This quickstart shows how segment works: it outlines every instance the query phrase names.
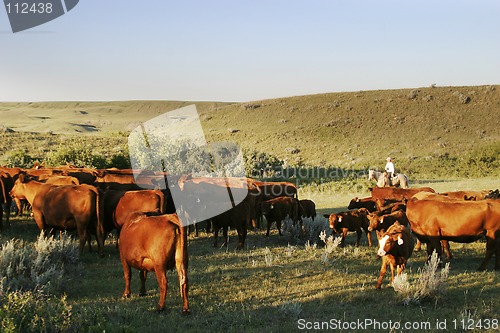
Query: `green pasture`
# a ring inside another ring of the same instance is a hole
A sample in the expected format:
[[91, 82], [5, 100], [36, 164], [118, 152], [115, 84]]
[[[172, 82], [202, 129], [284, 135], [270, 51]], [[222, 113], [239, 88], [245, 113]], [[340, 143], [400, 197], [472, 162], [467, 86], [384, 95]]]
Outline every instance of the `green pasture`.
[[[236, 233], [230, 232], [229, 249], [212, 247], [212, 235], [202, 231], [198, 237], [189, 236], [189, 272], [191, 316], [180, 316], [181, 300], [176, 271], [168, 271], [169, 287], [165, 313], [155, 312], [159, 294], [155, 274], [149, 274], [147, 284], [147, 296], [138, 297], [139, 282], [138, 271], [134, 272], [132, 279], [132, 298], [123, 300], [121, 296], [124, 288], [123, 273], [118, 252], [111, 239], [106, 242], [104, 259], [86, 249], [81, 261], [82, 265], [79, 274], [69, 276], [64, 289], [70, 311], [71, 324], [66, 331], [77, 332], [277, 332], [313, 331], [314, 325], [355, 325], [360, 322], [385, 325], [389, 322], [412, 325], [410, 329], [392, 330], [396, 332], [437, 332], [436, 325], [446, 325], [446, 331], [464, 331], [453, 327], [462, 323], [485, 323], [485, 319], [500, 319], [500, 281], [491, 261], [486, 272], [478, 272], [477, 267], [484, 255], [485, 244], [482, 240], [471, 244], [452, 243], [451, 247], [455, 257], [450, 263], [448, 283], [437, 297], [418, 304], [403, 305], [401, 299], [389, 285], [389, 276], [385, 278], [382, 291], [374, 288], [380, 266], [375, 248], [368, 248], [364, 235], [359, 248], [354, 248], [354, 235], [348, 235], [346, 248], [336, 248], [327, 255], [322, 242], [306, 245], [278, 235], [275, 228], [267, 239], [264, 230], [250, 231], [243, 251], [236, 251]], [[364, 196], [368, 192], [352, 193], [322, 193], [309, 189], [308, 193], [301, 191], [299, 196], [316, 200], [320, 212], [343, 210], [353, 196]], [[29, 216], [13, 218], [11, 227], [6, 229], [0, 238], [2, 243], [12, 238], [19, 238], [29, 242], [35, 241], [39, 232]], [[464, 179], [424, 183], [440, 191], [468, 188], [472, 189], [499, 188], [498, 179]], [[426, 258], [425, 251], [413, 253], [407, 271], [410, 284], [415, 282]], [[361, 325], [341, 331], [391, 331], [373, 326], [369, 329]], [[476, 332], [497, 332], [494, 328], [487, 329], [476, 327]]]

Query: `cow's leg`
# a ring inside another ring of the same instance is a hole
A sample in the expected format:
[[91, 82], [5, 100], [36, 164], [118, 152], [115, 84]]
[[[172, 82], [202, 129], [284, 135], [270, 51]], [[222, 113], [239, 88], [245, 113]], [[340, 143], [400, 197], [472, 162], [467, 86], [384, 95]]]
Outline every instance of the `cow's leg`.
[[355, 245], [355, 247], [358, 247], [360, 243], [360, 240], [362, 235], [362, 231], [363, 230], [360, 229], [356, 230], [357, 235], [357, 239]]
[[4, 231], [3, 230], [3, 204], [0, 204], [0, 232]]
[[244, 244], [247, 233], [246, 223], [245, 225], [239, 227], [237, 230], [239, 241], [237, 249], [242, 249], [244, 248]]
[[[11, 206], [12, 200], [7, 199], [6, 208], [5, 206], [6, 223], [6, 227], [10, 227], [10, 216]], [[1, 221], [0, 223], [0, 229], [1, 227]]]
[[453, 258], [452, 254], [450, 250], [450, 246], [448, 241], [446, 240], [441, 240], [442, 252], [442, 256], [446, 255], [447, 259], [450, 260]]
[[371, 232], [367, 230], [369, 229], [365, 229], [365, 231], [367, 238], [369, 247], [372, 247], [372, 245]]
[[218, 237], [219, 228], [218, 226], [214, 226], [214, 242], [213, 246], [216, 247], [217, 247]]
[[147, 271], [145, 270], [141, 270], [139, 271], [140, 285], [140, 289], [139, 296], [145, 296], [146, 294], [146, 289], [145, 284], [147, 276]]
[[131, 293], [130, 289], [131, 273], [131, 268], [123, 257], [121, 255], [121, 260], [124, 272], [125, 288], [122, 297], [125, 298], [129, 298]]
[[271, 225], [273, 221], [270, 220], [272, 219], [267, 219], [266, 217], [267, 223], [267, 228], [266, 237], [268, 237], [270, 233], [270, 231]]
[[80, 256], [82, 256], [84, 247], [86, 242], [88, 241], [90, 244], [90, 236], [87, 230], [83, 225], [83, 224], [78, 221], [76, 221], [77, 228], [77, 232], [79, 237], [79, 252]]
[[278, 219], [276, 222], [277, 227], [279, 234], [279, 236], [283, 236], [281, 231], [282, 227], [282, 223], [281, 219]]
[[163, 311], [165, 307], [165, 300], [167, 295], [168, 285], [168, 281], [166, 275], [166, 269], [164, 266], [160, 265], [155, 265], [154, 269], [157, 279], [160, 291], [160, 296], [158, 305], [157, 310], [159, 311]]
[[[188, 283], [187, 270], [183, 260], [183, 256], [178, 256], [180, 257], [176, 259], [176, 268], [178, 275], [181, 296], [183, 299], [183, 303], [182, 314], [186, 315], [191, 313], [190, 312], [188, 301]], [[177, 253], [176, 252], [176, 257], [177, 257]]]
[[[490, 230], [488, 230], [486, 234], [486, 253], [485, 258], [477, 270], [481, 271], [485, 270], [488, 263], [491, 258], [495, 253], [496, 244], [497, 240], [495, 238], [495, 232]], [[498, 256], [495, 261], [495, 268], [497, 271]]]
[[376, 288], [376, 289], [380, 289], [383, 281], [383, 277], [385, 276], [387, 268], [388, 263], [387, 256], [383, 256], [382, 259], [381, 270], [380, 268], [379, 278], [377, 279]]
[[428, 259], [429, 261], [434, 251], [437, 253], [440, 258], [441, 261], [442, 259], [442, 249], [441, 242], [438, 237], [430, 237], [430, 239], [428, 243], [427, 244], [427, 249]]
[[421, 249], [421, 245], [422, 245], [421, 241], [417, 238], [416, 246], [415, 247], [414, 251], [420, 251]]
[[345, 239], [347, 235], [348, 230], [347, 228], [343, 228], [342, 231], [341, 242], [340, 247], [344, 247], [345, 245]]
[[223, 229], [223, 234], [224, 242], [222, 246], [224, 246], [228, 247], [228, 240], [229, 242], [228, 235], [228, 226], [224, 226]]

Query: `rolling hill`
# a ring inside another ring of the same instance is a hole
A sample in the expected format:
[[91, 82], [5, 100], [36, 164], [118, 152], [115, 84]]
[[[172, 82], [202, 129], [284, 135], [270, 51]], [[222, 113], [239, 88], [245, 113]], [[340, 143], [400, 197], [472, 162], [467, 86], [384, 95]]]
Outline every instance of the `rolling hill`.
[[138, 124], [165, 112], [195, 103], [208, 141], [232, 141], [244, 148], [269, 153], [292, 164], [351, 167], [382, 166], [386, 156], [393, 156], [397, 162], [436, 156], [457, 156], [498, 145], [500, 141], [500, 86], [438, 87], [433, 86], [423, 88], [319, 94], [239, 103], [156, 101], [0, 103], [1, 126], [3, 141], [18, 135], [20, 140], [10, 140], [8, 145], [0, 144], [0, 157], [12, 149], [32, 149], [23, 147], [23, 133], [32, 137], [85, 137], [91, 140], [101, 137], [116, 138], [117, 142], [126, 143], [126, 135]]

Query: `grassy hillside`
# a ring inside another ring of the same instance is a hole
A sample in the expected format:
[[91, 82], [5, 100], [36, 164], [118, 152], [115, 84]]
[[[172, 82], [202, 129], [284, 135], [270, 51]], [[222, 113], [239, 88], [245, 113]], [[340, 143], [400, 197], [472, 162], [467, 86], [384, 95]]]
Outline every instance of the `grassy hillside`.
[[[453, 165], [463, 156], [473, 159], [477, 155], [479, 160], [485, 150], [495, 155], [500, 148], [500, 86], [476, 86], [472, 87], [434, 87], [411, 89], [322, 94], [239, 103], [137, 101], [123, 102], [104, 102], [0, 103], [3, 131], [0, 157], [13, 149], [25, 149], [36, 157], [43, 158], [39, 147], [30, 146], [33, 140], [43, 142], [48, 137], [61, 142], [75, 137], [96, 143], [99, 137], [114, 138], [104, 149], [126, 144], [126, 135], [139, 123], [170, 110], [194, 103], [198, 108], [206, 136], [209, 141], [232, 141], [247, 149], [269, 153], [292, 165], [331, 166], [349, 168], [383, 167], [387, 155], [395, 158], [396, 167], [411, 172], [433, 159], [437, 169], [441, 163]], [[22, 140], [25, 135], [16, 132], [33, 132], [41, 134], [29, 134], [29, 140]], [[5, 141], [17, 135], [17, 139], [7, 145]], [[51, 145], [44, 145], [44, 151], [51, 149]], [[93, 146], [97, 151], [102, 142]], [[62, 140], [57, 134], [64, 135]]]

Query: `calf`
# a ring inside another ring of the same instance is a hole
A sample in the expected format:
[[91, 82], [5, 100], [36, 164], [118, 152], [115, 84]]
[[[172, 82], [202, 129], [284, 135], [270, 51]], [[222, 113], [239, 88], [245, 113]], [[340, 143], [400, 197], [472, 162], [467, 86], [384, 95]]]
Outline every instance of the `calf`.
[[214, 247], [217, 247], [217, 242], [219, 229], [223, 228], [224, 245], [227, 247], [228, 243], [228, 227], [234, 227], [237, 231], [239, 240], [237, 249], [243, 249], [245, 240], [247, 233], [247, 226], [251, 220], [251, 216], [250, 205], [244, 201], [239, 204], [231, 209], [217, 216], [212, 218], [212, 225], [214, 233]]
[[125, 288], [123, 295], [124, 299], [130, 297], [131, 266], [138, 269], [141, 283], [140, 296], [146, 295], [145, 283], [147, 271], [155, 271], [160, 291], [159, 303], [157, 307], [158, 311], [163, 311], [165, 307], [165, 299], [167, 294], [168, 282], [166, 275], [166, 270], [176, 268], [179, 281], [181, 294], [183, 301], [182, 314], [190, 314], [188, 302], [188, 279], [187, 275], [188, 263], [187, 240], [186, 228], [182, 226], [176, 214], [168, 214], [160, 215], [138, 212], [134, 212], [129, 215], [121, 230], [120, 243], [120, 258], [124, 270]]
[[335, 214], [331, 214], [329, 217], [329, 223], [334, 232], [342, 235], [340, 247], [345, 245], [345, 238], [348, 231], [356, 231], [357, 235], [357, 240], [354, 246], [358, 247], [359, 245], [362, 233], [362, 229], [364, 230], [367, 236], [369, 246], [372, 247], [371, 233], [368, 229], [369, 223], [367, 216], [370, 212], [365, 208], [359, 208], [361, 209], [344, 212], [342, 212]]
[[398, 276], [404, 269], [408, 259], [411, 255], [414, 247], [414, 241], [409, 229], [398, 222], [396, 222], [389, 227], [380, 240], [379, 247], [377, 254], [382, 258], [382, 263], [379, 277], [376, 284], [376, 289], [380, 289], [387, 269], [387, 266], [390, 265], [391, 271], [391, 285], [394, 280], [394, 272], [396, 268]]
[[314, 220], [316, 216], [316, 208], [315, 203], [311, 200], [306, 199], [302, 200], [299, 200], [299, 216], [307, 217], [308, 218], [312, 218], [312, 220]]
[[288, 197], [280, 197], [269, 200], [262, 203], [262, 214], [266, 217], [267, 223], [267, 229], [266, 236], [269, 236], [270, 232], [271, 223], [276, 222], [278, 230], [280, 236], [282, 236], [281, 229], [281, 223], [288, 215], [292, 220], [294, 225], [297, 223], [299, 216], [298, 200], [294, 198]]

